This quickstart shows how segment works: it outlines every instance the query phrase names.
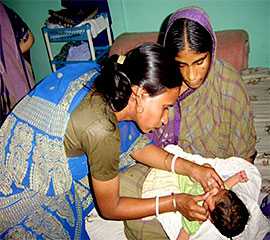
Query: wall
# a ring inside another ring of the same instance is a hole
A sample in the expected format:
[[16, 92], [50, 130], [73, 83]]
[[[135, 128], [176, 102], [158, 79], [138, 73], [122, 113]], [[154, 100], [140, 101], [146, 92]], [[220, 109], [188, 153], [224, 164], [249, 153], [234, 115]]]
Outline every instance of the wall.
[[253, 67], [258, 66], [270, 67], [270, 0], [206, 0], [192, 0], [194, 1], [186, 0], [120, 0], [109, 0], [109, 4], [113, 20], [113, 31], [115, 36], [116, 36], [123, 32], [150, 31], [158, 31], [162, 20], [172, 12], [179, 8], [194, 5], [204, 8], [208, 13], [213, 25], [214, 30], [237, 29], [243, 28], [248, 31], [250, 39], [250, 52], [249, 65]]
[[[179, 8], [192, 5], [196, 5], [203, 8], [208, 12], [213, 24], [214, 30], [218, 30], [244, 28], [249, 32], [251, 46], [250, 47], [250, 60], [249, 62], [251, 67], [259, 66], [270, 67], [270, 0], [207, 0], [142, 0], [108, 0], [113, 22], [113, 31], [115, 37], [124, 32], [141, 31], [158, 31], [162, 20], [173, 11]], [[45, 20], [48, 16], [48, 9], [57, 10], [61, 8], [61, 0], [4, 0], [3, 2], [16, 11], [29, 26], [33, 33], [36, 41], [31, 50], [31, 56], [34, 71], [37, 81], [51, 72], [41, 30]]]

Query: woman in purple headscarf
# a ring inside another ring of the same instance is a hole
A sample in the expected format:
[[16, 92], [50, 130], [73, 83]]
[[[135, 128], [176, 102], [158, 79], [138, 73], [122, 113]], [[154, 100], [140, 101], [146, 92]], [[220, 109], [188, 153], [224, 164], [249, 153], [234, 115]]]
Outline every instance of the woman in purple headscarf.
[[[180, 71], [184, 79], [179, 97], [173, 109], [169, 114], [169, 122], [161, 128], [148, 135], [152, 139], [156, 145], [163, 147], [169, 144], [175, 144], [180, 146], [184, 151], [210, 158], [227, 158], [231, 156], [235, 156], [243, 158], [249, 161], [253, 161], [256, 154], [255, 146], [256, 138], [250, 101], [247, 92], [239, 74], [232, 66], [215, 58], [216, 44], [216, 37], [208, 18], [207, 14], [201, 9], [196, 7], [188, 7], [190, 8], [179, 9], [170, 16], [164, 33], [160, 33], [159, 41], [163, 38], [162, 43], [173, 55], [179, 66]], [[125, 231], [129, 239], [167, 239], [156, 221], [148, 222], [143, 221], [127, 221]], [[148, 172], [143, 166], [136, 166], [137, 170], [133, 170], [133, 180], [135, 172], [138, 179], [137, 187], [140, 188], [145, 176]], [[138, 189], [136, 193], [141, 193]]]
[[184, 80], [178, 101], [174, 108], [169, 124], [158, 131], [152, 133], [151, 138], [160, 146], [165, 146], [170, 143], [178, 144], [187, 152], [200, 154], [209, 157], [215, 157], [226, 158], [232, 156], [237, 156], [252, 161], [255, 153], [255, 132], [253, 124], [253, 118], [249, 98], [244, 85], [241, 81], [240, 75], [230, 65], [215, 58], [216, 44], [216, 38], [206, 13], [202, 9], [195, 7], [177, 10], [170, 18], [166, 30], [163, 43], [175, 57]]

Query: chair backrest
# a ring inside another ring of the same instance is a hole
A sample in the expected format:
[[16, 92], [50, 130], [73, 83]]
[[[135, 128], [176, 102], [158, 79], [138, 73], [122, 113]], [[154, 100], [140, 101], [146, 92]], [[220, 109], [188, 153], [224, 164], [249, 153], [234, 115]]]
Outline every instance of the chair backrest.
[[[217, 57], [231, 64], [239, 71], [248, 68], [249, 46], [249, 38], [248, 34], [245, 30], [239, 29], [231, 29], [233, 30], [218, 31], [216, 32], [217, 40]], [[158, 36], [158, 32], [134, 32], [130, 33], [124, 33], [118, 36], [115, 40], [110, 50], [109, 55], [118, 54], [124, 54], [135, 47], [142, 44], [146, 42], [157, 42]]]

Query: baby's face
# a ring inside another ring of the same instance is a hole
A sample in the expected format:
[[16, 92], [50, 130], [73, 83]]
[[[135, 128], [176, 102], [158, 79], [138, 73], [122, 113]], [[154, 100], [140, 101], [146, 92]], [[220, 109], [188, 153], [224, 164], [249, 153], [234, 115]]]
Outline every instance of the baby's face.
[[208, 197], [205, 201], [205, 202], [207, 205], [210, 212], [212, 212], [214, 209], [217, 203], [221, 201], [220, 200], [224, 198], [224, 196], [227, 192], [227, 190], [223, 189], [214, 188], [208, 193], [210, 193]]

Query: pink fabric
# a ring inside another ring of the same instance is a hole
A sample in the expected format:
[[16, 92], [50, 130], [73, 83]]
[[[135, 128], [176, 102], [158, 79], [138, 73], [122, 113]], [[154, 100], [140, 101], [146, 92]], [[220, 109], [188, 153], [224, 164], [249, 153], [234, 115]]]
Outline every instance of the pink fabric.
[[231, 64], [239, 71], [248, 68], [249, 43], [249, 39], [248, 34], [246, 31], [242, 30], [238, 29], [240, 30], [228, 30], [216, 32], [217, 42], [217, 58], [221, 59]]
[[[215, 32], [217, 39], [217, 44], [216, 57], [225, 61], [229, 63], [235, 67], [238, 71], [248, 68], [249, 41], [248, 34], [245, 30], [232, 29], [232, 30], [219, 31]], [[124, 33], [117, 37], [114, 42], [110, 50], [110, 55], [117, 54], [124, 54], [128, 51], [137, 46], [145, 42], [157, 42], [158, 32], [134, 32], [132, 33]]]
[[15, 105], [23, 96], [27, 94], [30, 89], [34, 86], [34, 81], [29, 67], [22, 56], [16, 42], [12, 27], [7, 14], [2, 4], [0, 2], [0, 66], [1, 90], [1, 99], [9, 104], [7, 111]]

